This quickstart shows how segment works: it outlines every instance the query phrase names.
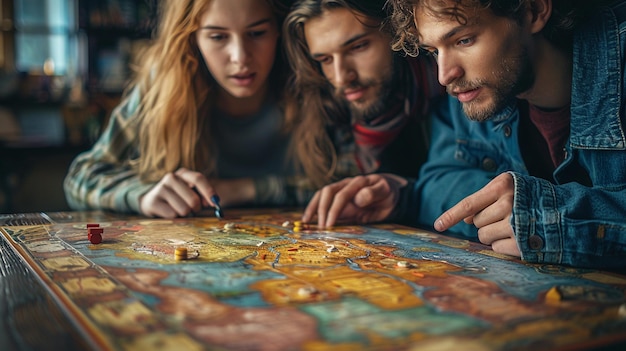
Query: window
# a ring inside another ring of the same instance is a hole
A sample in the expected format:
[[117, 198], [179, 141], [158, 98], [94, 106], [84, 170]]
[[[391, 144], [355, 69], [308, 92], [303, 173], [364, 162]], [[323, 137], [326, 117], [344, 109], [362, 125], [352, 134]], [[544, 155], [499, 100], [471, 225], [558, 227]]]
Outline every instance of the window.
[[12, 25], [13, 12], [12, 3], [7, 0], [0, 0], [0, 74], [6, 70], [10, 70], [14, 67], [12, 56], [13, 58], [13, 23]]
[[66, 75], [73, 76], [78, 70], [77, 28], [76, 23], [76, 0], [15, 0], [14, 7], [15, 14], [14, 18], [15, 32], [15, 67], [17, 71], [36, 74], [57, 75]]

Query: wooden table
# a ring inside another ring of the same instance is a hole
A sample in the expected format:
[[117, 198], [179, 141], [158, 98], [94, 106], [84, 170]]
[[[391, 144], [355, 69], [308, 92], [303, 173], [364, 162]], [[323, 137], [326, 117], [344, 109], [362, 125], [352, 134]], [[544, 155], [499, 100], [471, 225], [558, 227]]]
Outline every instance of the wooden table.
[[64, 315], [59, 307], [42, 285], [6, 241], [0, 239], [0, 255], [2, 259], [0, 266], [0, 350], [83, 350], [87, 349], [85, 342], [82, 337], [75, 332], [68, 317]]
[[[211, 216], [170, 220], [127, 217], [101, 212], [44, 213], [0, 215], [1, 350], [171, 350], [221, 349], [230, 350], [541, 350], [623, 350], [626, 346], [626, 274], [548, 265], [533, 265], [493, 253], [487, 246], [399, 225], [339, 226], [326, 231], [297, 222], [300, 213], [273, 209], [266, 211], [228, 211], [226, 219], [221, 221]], [[87, 241], [87, 226], [90, 222], [103, 228], [103, 243], [95, 245]], [[187, 259], [176, 258], [175, 249], [187, 248]]]

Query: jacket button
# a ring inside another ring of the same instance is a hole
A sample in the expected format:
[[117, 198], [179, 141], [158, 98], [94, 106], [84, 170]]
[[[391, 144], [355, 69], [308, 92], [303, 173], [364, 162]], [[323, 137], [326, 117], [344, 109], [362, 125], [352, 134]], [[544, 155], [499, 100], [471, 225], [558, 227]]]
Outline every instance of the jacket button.
[[529, 237], [529, 245], [531, 249], [535, 250], [539, 250], [542, 248], [543, 248], [544, 243], [542, 238], [540, 236], [536, 235], [533, 235]]
[[496, 162], [492, 159], [487, 157], [483, 159], [482, 164], [483, 169], [486, 171], [492, 172], [497, 170], [497, 166]]
[[510, 125], [505, 125], [503, 129], [503, 130], [505, 137], [510, 137], [512, 133], [512, 129]]

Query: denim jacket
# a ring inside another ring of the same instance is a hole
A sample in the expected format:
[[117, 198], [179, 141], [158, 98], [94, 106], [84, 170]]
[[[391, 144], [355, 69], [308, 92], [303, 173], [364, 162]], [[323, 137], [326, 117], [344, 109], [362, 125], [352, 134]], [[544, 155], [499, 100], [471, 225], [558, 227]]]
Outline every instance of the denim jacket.
[[[421, 170], [419, 179], [413, 187], [406, 204], [413, 214], [418, 211], [418, 224], [431, 226], [439, 215], [465, 197], [480, 189], [499, 173], [508, 172], [513, 176], [515, 187], [514, 204], [511, 220], [522, 259], [528, 262], [562, 264], [586, 267], [625, 268], [626, 264], [626, 150], [624, 98], [626, 83], [624, 76], [626, 33], [626, 1], [621, 1], [611, 8], [603, 8], [598, 15], [576, 33], [574, 40], [570, 139], [566, 146], [566, 160], [555, 170], [553, 182], [530, 176], [526, 168], [518, 144], [519, 111], [513, 106], [504, 110], [488, 122], [475, 122], [467, 120], [457, 99], [448, 97], [433, 118], [432, 141], [428, 160]], [[477, 229], [473, 226], [461, 222], [449, 230], [473, 238], [477, 238]], [[589, 175], [589, 181], [575, 183], [572, 178], [581, 168]]]

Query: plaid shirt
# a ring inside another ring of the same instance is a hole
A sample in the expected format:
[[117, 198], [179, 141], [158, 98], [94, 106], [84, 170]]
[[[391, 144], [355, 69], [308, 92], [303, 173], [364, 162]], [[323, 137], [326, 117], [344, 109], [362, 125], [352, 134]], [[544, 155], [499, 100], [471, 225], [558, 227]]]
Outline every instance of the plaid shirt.
[[[71, 208], [78, 210], [99, 209], [127, 213], [140, 213], [139, 198], [157, 184], [141, 182], [137, 170], [132, 166], [130, 161], [139, 157], [138, 140], [139, 124], [135, 115], [139, 102], [139, 92], [135, 89], [113, 112], [106, 128], [91, 149], [78, 155], [72, 163], [64, 182], [64, 189], [67, 201]], [[257, 194], [253, 206], [297, 206], [306, 204], [315, 192], [305, 178], [295, 176], [285, 177], [269, 175], [253, 179]]]

